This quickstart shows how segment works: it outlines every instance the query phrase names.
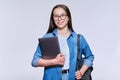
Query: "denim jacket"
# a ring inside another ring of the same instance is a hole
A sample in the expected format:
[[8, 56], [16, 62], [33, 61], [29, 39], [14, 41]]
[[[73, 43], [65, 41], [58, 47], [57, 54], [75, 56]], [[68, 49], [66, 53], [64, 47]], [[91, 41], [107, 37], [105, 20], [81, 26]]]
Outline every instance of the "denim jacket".
[[[74, 31], [73, 33], [70, 29], [70, 35], [67, 40], [68, 45], [70, 52], [69, 50], [70, 54], [70, 60], [69, 67], [70, 65], [69, 70], [69, 80], [75, 80], [75, 74], [76, 66], [77, 50], [77, 35]], [[81, 50], [80, 55], [81, 53], [80, 57], [82, 57], [82, 53], [85, 57], [84, 60], [84, 64], [88, 66], [89, 67], [93, 65], [94, 55], [92, 53], [88, 44], [82, 34], [80, 37], [80, 52]], [[62, 67], [58, 66], [56, 67], [45, 67], [44, 73], [43, 80], [63, 80], [61, 79], [62, 77], [62, 72], [61, 74]], [[38, 62], [41, 57], [42, 59], [42, 53], [39, 45], [38, 45], [35, 53], [34, 54], [33, 58], [31, 63], [33, 67], [36, 67], [37, 63]], [[50, 37], [58, 36], [57, 35], [57, 29], [56, 29], [51, 33], [45, 34], [44, 36], [45, 38]]]

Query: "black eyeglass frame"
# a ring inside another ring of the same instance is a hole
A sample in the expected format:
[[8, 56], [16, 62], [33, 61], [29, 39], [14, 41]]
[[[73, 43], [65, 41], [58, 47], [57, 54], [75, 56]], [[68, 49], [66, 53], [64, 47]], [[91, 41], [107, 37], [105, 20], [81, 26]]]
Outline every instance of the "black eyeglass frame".
[[67, 15], [68, 14], [63, 14], [59, 15], [53, 15], [53, 19], [56, 20], [58, 20], [60, 17], [61, 20], [65, 20]]

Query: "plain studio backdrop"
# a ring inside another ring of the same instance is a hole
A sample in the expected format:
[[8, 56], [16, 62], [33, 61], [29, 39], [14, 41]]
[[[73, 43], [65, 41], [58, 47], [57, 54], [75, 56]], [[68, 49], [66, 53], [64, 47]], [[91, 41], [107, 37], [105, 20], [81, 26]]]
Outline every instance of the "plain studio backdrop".
[[78, 33], [83, 34], [90, 46], [92, 51], [95, 56], [94, 65], [94, 71], [92, 72], [93, 80], [120, 80], [119, 72], [120, 70], [120, 34], [120, 0], [73, 0], [75, 1], [68, 0], [64, 1], [60, 0], [11, 0], [0, 0], [0, 80], [42, 80], [43, 74], [43, 67], [39, 68], [35, 68], [31, 66], [31, 61], [34, 53], [38, 44], [38, 38], [43, 36], [46, 32], [48, 28], [50, 15], [52, 8], [57, 4], [63, 4], [67, 5], [70, 9], [72, 17], [73, 25], [74, 30]]

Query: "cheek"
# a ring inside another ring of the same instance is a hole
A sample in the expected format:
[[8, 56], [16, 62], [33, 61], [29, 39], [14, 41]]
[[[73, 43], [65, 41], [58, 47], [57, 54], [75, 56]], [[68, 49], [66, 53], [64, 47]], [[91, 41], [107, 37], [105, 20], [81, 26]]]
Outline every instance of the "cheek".
[[68, 18], [65, 22], [65, 24], [68, 24], [68, 20], [69, 22]]
[[66, 22], [68, 23], [69, 19], [67, 16]]
[[57, 24], [56, 20], [55, 22], [54, 22], [56, 26]]

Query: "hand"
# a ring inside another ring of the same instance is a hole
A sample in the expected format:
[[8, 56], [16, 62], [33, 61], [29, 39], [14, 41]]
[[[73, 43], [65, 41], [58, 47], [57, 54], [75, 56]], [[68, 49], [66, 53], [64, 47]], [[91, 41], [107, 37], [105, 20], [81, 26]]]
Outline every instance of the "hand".
[[55, 64], [60, 65], [64, 65], [65, 59], [64, 55], [62, 54], [58, 54], [55, 59]]
[[83, 74], [79, 69], [78, 71], [76, 71], [75, 75], [77, 80], [81, 79]]

